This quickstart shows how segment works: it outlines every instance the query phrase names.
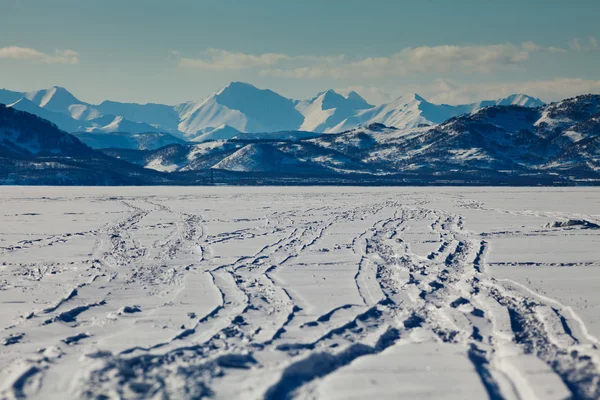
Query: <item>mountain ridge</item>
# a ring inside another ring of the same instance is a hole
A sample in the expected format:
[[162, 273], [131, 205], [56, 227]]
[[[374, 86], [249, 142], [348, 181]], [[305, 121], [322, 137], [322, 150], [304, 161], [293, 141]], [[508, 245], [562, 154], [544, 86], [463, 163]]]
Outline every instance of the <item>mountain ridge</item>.
[[[233, 137], [194, 144], [166, 138], [166, 146], [155, 149], [148, 143], [148, 132], [135, 138], [141, 144], [120, 146], [100, 152], [92, 149], [51, 122], [13, 107], [0, 106], [0, 182], [17, 184], [192, 184], [211, 182], [215, 171], [230, 184], [267, 182], [273, 184], [293, 183], [298, 184], [343, 182], [357, 184], [458, 184], [521, 185], [541, 184], [550, 185], [600, 184], [600, 95], [585, 95], [534, 108], [517, 105], [495, 105], [485, 107], [471, 114], [464, 114], [434, 125], [420, 124], [411, 128], [400, 129], [375, 123], [337, 133], [325, 134], [297, 131], [256, 134], [241, 133]], [[402, 101], [420, 103], [418, 96], [409, 96]], [[118, 133], [111, 133], [113, 139], [131, 140], [129, 136], [122, 139]], [[148, 150], [130, 149], [140, 146]]]
[[[420, 125], [412, 128], [398, 129], [376, 123], [342, 132], [309, 137], [269, 139], [265, 136], [258, 136], [256, 140], [224, 140], [194, 145], [174, 146], [171, 151], [179, 157], [173, 161], [162, 149], [144, 153], [144, 167], [171, 168], [173, 172], [212, 168], [233, 173], [283, 175], [353, 176], [352, 179], [379, 180], [387, 177], [417, 184], [431, 183], [512, 184], [568, 184], [581, 183], [600, 184], [600, 95], [587, 95], [535, 108], [524, 107], [519, 105], [500, 105], [488, 106], [474, 113], [458, 116], [436, 125]], [[135, 153], [121, 154], [127, 158]], [[110, 154], [121, 157], [117, 151]]]
[[374, 106], [365, 101], [359, 94], [353, 91], [343, 94], [331, 89], [320, 93], [308, 100], [291, 100], [268, 89], [260, 89], [250, 84], [241, 82], [232, 82], [202, 100], [170, 105], [155, 103], [138, 104], [106, 100], [97, 105], [81, 101], [66, 89], [58, 86], [30, 92], [18, 92], [0, 89], [0, 102], [4, 101], [8, 105], [16, 104], [21, 98], [25, 98], [40, 109], [28, 105], [29, 111], [51, 120], [64, 130], [72, 132], [79, 131], [104, 133], [125, 132], [136, 134], [147, 132], [165, 132], [188, 141], [199, 141], [208, 132], [228, 126], [243, 133], [259, 133], [289, 131], [311, 131], [319, 133], [334, 133], [373, 123], [378, 123], [404, 128], [414, 127], [420, 124], [436, 124], [454, 116], [474, 112], [482, 107], [501, 104], [505, 105], [517, 103], [529, 107], [542, 105], [541, 100], [522, 94], [517, 94], [501, 99], [461, 105], [433, 104], [416, 94], [402, 96], [386, 104]]

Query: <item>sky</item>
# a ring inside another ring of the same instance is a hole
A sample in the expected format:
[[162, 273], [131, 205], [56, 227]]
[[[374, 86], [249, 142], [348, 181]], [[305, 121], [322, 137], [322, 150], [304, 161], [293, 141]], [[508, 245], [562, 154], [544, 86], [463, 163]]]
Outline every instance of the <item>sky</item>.
[[190, 100], [200, 100], [234, 80], [273, 90], [287, 97], [298, 99], [310, 98], [327, 89], [355, 90], [372, 103], [380, 104], [407, 92], [416, 92], [433, 102], [455, 104], [500, 97], [520, 92], [551, 101], [584, 93], [600, 93], [600, 1], [594, 0], [412, 1], [388, 0], [94, 0], [0, 0], [0, 87], [23, 92], [59, 85], [66, 88], [82, 100], [93, 103], [105, 100], [175, 104]]

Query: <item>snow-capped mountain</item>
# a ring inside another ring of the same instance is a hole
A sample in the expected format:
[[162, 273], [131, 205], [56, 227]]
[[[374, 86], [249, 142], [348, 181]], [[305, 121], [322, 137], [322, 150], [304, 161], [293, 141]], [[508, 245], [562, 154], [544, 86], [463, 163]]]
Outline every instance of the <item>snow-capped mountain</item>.
[[197, 171], [209, 168], [236, 173], [265, 173], [279, 175], [350, 176], [354, 179], [392, 179], [415, 183], [540, 184], [587, 182], [600, 182], [600, 95], [589, 95], [535, 108], [513, 105], [497, 105], [489, 106], [471, 114], [466, 114], [433, 126], [420, 123], [411, 128], [399, 129], [376, 123], [335, 134], [328, 134], [305, 138], [265, 140], [260, 137], [253, 141], [249, 136], [242, 140], [205, 142], [198, 149], [193, 146], [173, 146], [167, 155], [163, 149], [144, 153], [144, 159], [136, 162], [137, 153], [116, 151], [110, 154], [150, 168], [175, 171]]
[[206, 128], [200, 132], [198, 132], [191, 142], [201, 143], [202, 142], [220, 140], [228, 140], [233, 138], [243, 133], [242, 132], [226, 124], [223, 124], [215, 128]]
[[234, 82], [198, 103], [190, 102], [179, 105], [175, 107], [180, 117], [179, 130], [187, 139], [192, 140], [198, 136], [200, 132], [204, 133], [207, 128], [214, 129], [226, 125], [242, 132], [271, 132], [297, 129], [304, 121], [302, 114], [296, 109], [294, 102], [270, 90], [262, 90], [246, 83]]
[[412, 128], [422, 125], [433, 125], [441, 123], [449, 119], [460, 115], [473, 113], [485, 107], [501, 105], [503, 106], [516, 105], [527, 107], [538, 107], [544, 104], [541, 100], [522, 94], [516, 94], [500, 99], [462, 105], [432, 104], [417, 94], [406, 94], [386, 104], [360, 111], [326, 130], [327, 133], [336, 133], [362, 126], [378, 123], [402, 129]]
[[[64, 88], [56, 86], [54, 87], [31, 92], [25, 94], [25, 97], [40, 107], [50, 111], [71, 115], [74, 119], [79, 119], [72, 115], [70, 109], [71, 107], [80, 108], [85, 108], [89, 105], [79, 100]], [[89, 113], [77, 112], [78, 116], [83, 116]], [[82, 107], [75, 107], [77, 106], [84, 106]], [[99, 115], [95, 115], [96, 118]]]
[[5, 100], [7, 106], [34, 114], [52, 122], [61, 129], [68, 132], [87, 132], [92, 133], [97, 132], [101, 133], [114, 132], [143, 133], [148, 132], [165, 132], [144, 122], [138, 122], [129, 120], [120, 115], [115, 115], [102, 112], [92, 105], [79, 100], [64, 88], [56, 87], [27, 93], [5, 91], [0, 91], [0, 103]]
[[69, 132], [78, 131], [81, 125], [79, 121], [75, 120], [68, 115], [58, 112], [51, 111], [41, 107], [30, 100], [26, 97], [23, 97], [13, 103], [8, 105], [8, 107], [33, 114], [45, 119], [55, 124], [65, 131]]
[[[301, 183], [307, 178], [312, 182], [380, 183], [445, 184], [451, 183], [490, 184], [549, 184], [600, 183], [600, 95], [586, 95], [535, 108], [512, 105], [492, 105], [470, 114], [465, 114], [432, 126], [420, 123], [411, 128], [399, 129], [376, 123], [338, 133], [318, 134], [301, 131], [288, 131], [277, 133], [240, 133], [230, 139], [214, 140], [193, 144], [171, 137], [172, 143], [162, 134], [155, 138], [117, 133], [80, 133], [81, 137], [90, 140], [109, 141], [121, 148], [105, 149], [102, 155], [48, 121], [16, 108], [41, 108], [29, 99], [20, 99], [14, 107], [0, 106], [0, 181], [4, 183], [132, 184], [166, 183], [191, 184], [206, 181], [210, 169], [229, 176], [229, 182], [238, 182], [243, 176], [268, 177], [270, 183], [286, 182]], [[166, 146], [156, 149], [150, 142], [163, 140]], [[67, 114], [43, 109], [50, 116]], [[412, 96], [411, 101], [423, 104], [423, 100]]]
[[6, 105], [14, 103], [23, 98], [25, 94], [21, 92], [17, 92], [9, 90], [4, 89], [0, 89], [0, 104], [2, 104]]
[[374, 108], [355, 92], [351, 92], [344, 96], [332, 90], [327, 91], [319, 94], [314, 98], [310, 100], [298, 102], [296, 108], [303, 114], [304, 120], [299, 129], [301, 130], [315, 132], [326, 132], [354, 115], [361, 110]]
[[187, 142], [170, 134], [161, 132], [138, 133], [118, 132], [109, 132], [105, 133], [97, 132], [74, 132], [73, 135], [90, 147], [94, 149], [100, 149], [115, 148], [137, 150], [154, 150], [166, 146], [174, 144], [187, 144]]
[[107, 100], [96, 106], [94, 106], [100, 113], [121, 116], [131, 121], [138, 122], [142, 122], [152, 126], [155, 130], [172, 133], [177, 133], [180, 120], [179, 116], [174, 106], [150, 103], [146, 104], [126, 103], [111, 101]]
[[106, 155], [87, 146], [72, 135], [59, 129], [49, 121], [27, 112], [0, 104], [0, 184], [63, 185], [132, 185], [174, 183], [183, 183], [175, 176], [169, 176]]
[[509, 181], [515, 177], [550, 175], [565, 176], [568, 172], [582, 179], [600, 179], [599, 145], [600, 141], [600, 95], [587, 95], [536, 108], [517, 106], [490, 106], [473, 113], [454, 118], [433, 127], [422, 126], [408, 129], [356, 129], [336, 135], [325, 135], [312, 140], [315, 144], [335, 150], [384, 169], [428, 175], [470, 174], [474, 177], [496, 175]]
[[499, 106], [517, 105], [519, 106], [532, 108], [539, 107], [545, 105], [543, 101], [538, 98], [533, 97], [523, 94], [514, 94], [495, 101], [491, 101], [476, 103], [474, 103], [478, 105], [477, 108], [480, 109], [484, 107], [496, 105]]
[[375, 107], [369, 104], [355, 91], [344, 95], [331, 90], [326, 91], [309, 100], [298, 101], [286, 98], [270, 90], [259, 89], [247, 83], [233, 82], [203, 100], [183, 103], [174, 106], [162, 104], [143, 104], [108, 101], [95, 105], [80, 100], [65, 89], [57, 86], [28, 93], [0, 90], [0, 102], [37, 115], [54, 122], [62, 129], [69, 132], [107, 133], [124, 132], [135, 134], [151, 132], [166, 132], [185, 140], [197, 142], [227, 139], [246, 133], [259, 134], [288, 131], [305, 131], [321, 133], [335, 133], [374, 123], [379, 123], [400, 128], [409, 128], [424, 124], [438, 124], [452, 117], [476, 111], [486, 106], [501, 105], [516, 105], [535, 107], [544, 104], [540, 100], [524, 95], [514, 95], [501, 99], [457, 106], [432, 104], [416, 94], [402, 96], [392, 102]]
[[182, 172], [184, 173], [196, 171], [209, 170], [216, 164], [246, 145], [240, 142], [222, 141], [212, 141], [198, 144], [189, 144], [181, 145], [175, 144], [152, 150], [131, 150], [115, 148], [102, 150], [104, 153], [110, 156], [154, 170], [169, 172]]
[[0, 105], [0, 154], [6, 157], [13, 156], [20, 156], [29, 157], [41, 155], [55, 155], [70, 156], [91, 154], [92, 150], [71, 135], [58, 129], [48, 121], [44, 119], [23, 111]]

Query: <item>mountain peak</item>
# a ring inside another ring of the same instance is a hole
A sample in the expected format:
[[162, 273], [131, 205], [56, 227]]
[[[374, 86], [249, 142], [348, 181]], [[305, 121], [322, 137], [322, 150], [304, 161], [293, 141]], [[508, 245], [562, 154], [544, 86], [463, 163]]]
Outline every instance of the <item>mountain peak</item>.
[[52, 111], [62, 112], [66, 112], [69, 106], [73, 104], [81, 104], [83, 103], [79, 100], [66, 89], [59, 86], [54, 86], [50, 88], [27, 93], [25, 96], [30, 100], [41, 107], [46, 108]]
[[261, 89], [247, 83], [239, 82], [231, 82], [221, 90], [198, 103], [184, 106], [179, 108], [181, 120], [179, 124], [179, 129], [189, 135], [194, 135], [206, 128], [219, 126], [223, 124], [227, 124], [242, 132], [259, 132], [293, 130], [298, 128], [302, 123], [303, 117], [295, 107], [295, 102], [268, 89]]
[[401, 105], [405, 105], [413, 103], [428, 103], [424, 98], [419, 95], [415, 93], [405, 93], [393, 100], [389, 103], [381, 105], [381, 107], [385, 107], [389, 108], [390, 106], [395, 107], [400, 107]]
[[498, 106], [499, 105], [516, 105], [528, 107], [538, 107], [546, 104], [538, 98], [534, 97], [521, 93], [516, 93], [500, 99], [496, 102]]
[[404, 93], [400, 98], [406, 101], [413, 102], [411, 101], [422, 102], [427, 102], [427, 100], [418, 94], [416, 93]]
[[317, 98], [322, 97], [320, 98], [327, 99], [337, 99], [341, 101], [345, 100], [346, 98], [339, 93], [333, 89], [328, 90], [320, 93], [318, 97]]
[[233, 91], [237, 92], [242, 91], [257, 91], [262, 90], [253, 85], [248, 83], [237, 81], [232, 81], [217, 92], [217, 95], [229, 91]]
[[415, 100], [420, 101], [426, 101], [423, 97], [416, 93], [413, 93], [412, 96]]
[[47, 90], [53, 89], [56, 92], [66, 92], [70, 94], [70, 92], [65, 88], [57, 85], [53, 85], [50, 89]]
[[351, 90], [353, 91], [349, 91], [344, 97], [347, 99], [352, 100], [364, 101], [366, 100], [355, 91]]

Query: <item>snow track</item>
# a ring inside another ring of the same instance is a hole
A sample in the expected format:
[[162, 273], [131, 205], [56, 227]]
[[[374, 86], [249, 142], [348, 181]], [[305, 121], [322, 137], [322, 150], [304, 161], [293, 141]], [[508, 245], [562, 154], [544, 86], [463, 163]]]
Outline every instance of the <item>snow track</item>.
[[[497, 251], [505, 240], [521, 239], [526, 247], [540, 238], [574, 236], [599, 242], [599, 232], [584, 225], [552, 224], [555, 220], [599, 221], [600, 211], [582, 203], [581, 210], [511, 206], [487, 197], [486, 191], [390, 189], [174, 189], [105, 189], [83, 194], [81, 189], [48, 189], [61, 195], [53, 200], [31, 197], [31, 188], [9, 188], [0, 197], [8, 209], [18, 209], [24, 200], [38, 213], [15, 213], [0, 229], [0, 305], [4, 350], [0, 355], [1, 398], [265, 398], [361, 398], [369, 394], [397, 398], [600, 399], [600, 367], [597, 332], [578, 301], [565, 301], [556, 285], [537, 290], [526, 280], [501, 276], [507, 268], [587, 268], [600, 267], [600, 260], [593, 251], [566, 265], [517, 248], [520, 258]], [[597, 191], [558, 194], [573, 201], [597, 196]], [[524, 190], [519, 195], [525, 202], [538, 192]], [[72, 219], [63, 229], [60, 220]], [[70, 208], [82, 208], [77, 215]]]

